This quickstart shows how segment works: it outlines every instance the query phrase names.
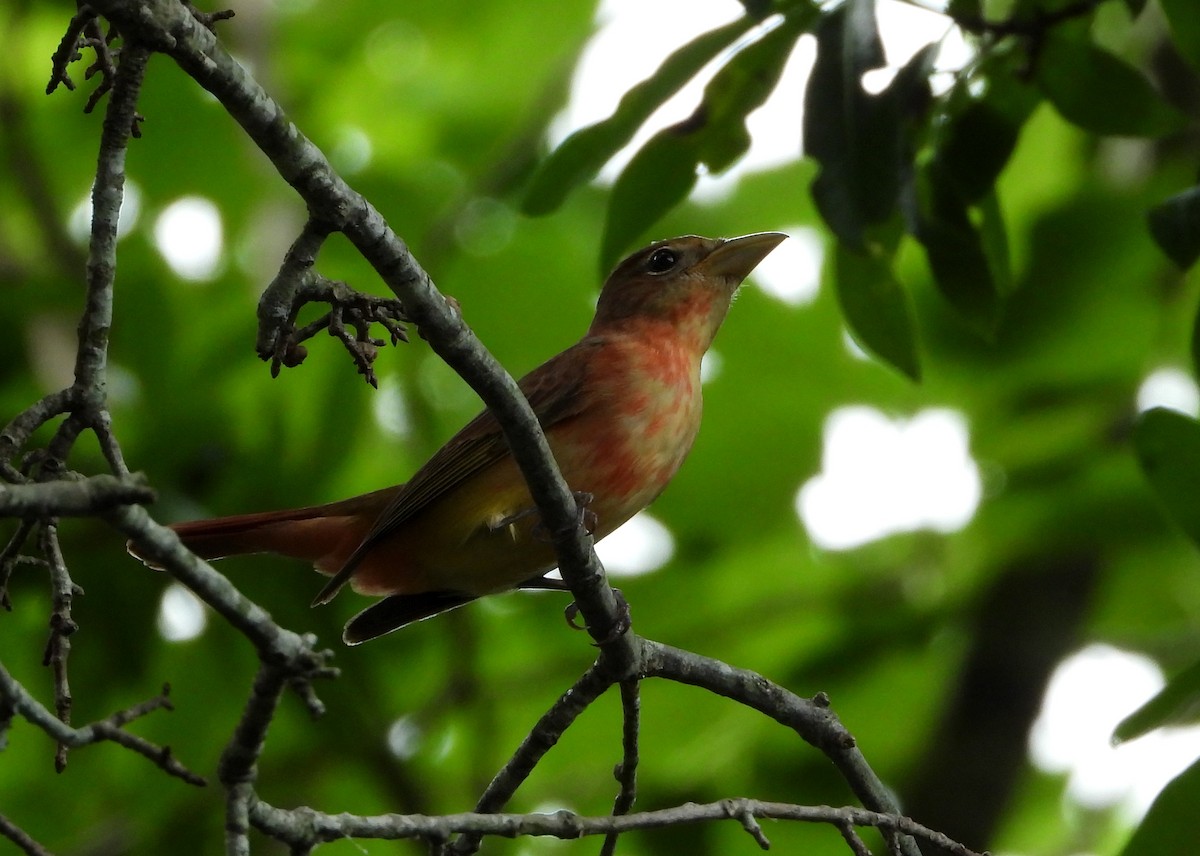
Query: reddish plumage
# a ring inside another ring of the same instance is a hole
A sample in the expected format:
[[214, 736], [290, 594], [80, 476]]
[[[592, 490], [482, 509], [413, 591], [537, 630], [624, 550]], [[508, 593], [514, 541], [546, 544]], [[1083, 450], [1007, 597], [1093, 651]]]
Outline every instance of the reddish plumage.
[[[590, 493], [595, 537], [604, 537], [656, 498], [679, 469], [698, 431], [702, 409], [699, 367], [741, 281], [785, 236], [765, 233], [726, 241], [689, 236], [656, 243], [624, 259], [604, 284], [592, 325], [580, 342], [543, 364], [520, 381], [565, 478], [573, 490]], [[243, 553], [272, 552], [303, 559], [333, 577], [316, 599], [327, 602], [347, 581], [358, 592], [386, 597], [349, 622], [343, 638], [353, 645], [482, 595], [518, 587], [556, 587], [540, 577], [556, 564], [551, 548], [533, 532], [536, 521], [532, 500], [493, 417], [486, 410], [454, 436], [405, 484], [323, 506], [184, 523], [173, 527], [187, 546], [205, 559]]]

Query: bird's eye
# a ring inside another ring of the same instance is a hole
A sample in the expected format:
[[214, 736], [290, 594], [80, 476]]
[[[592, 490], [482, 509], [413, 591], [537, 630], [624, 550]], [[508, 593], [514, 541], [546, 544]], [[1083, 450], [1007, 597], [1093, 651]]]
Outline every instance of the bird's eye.
[[677, 254], [673, 251], [667, 248], [660, 248], [652, 253], [647, 262], [647, 271], [653, 274], [660, 274], [665, 273], [674, 268], [678, 260]]

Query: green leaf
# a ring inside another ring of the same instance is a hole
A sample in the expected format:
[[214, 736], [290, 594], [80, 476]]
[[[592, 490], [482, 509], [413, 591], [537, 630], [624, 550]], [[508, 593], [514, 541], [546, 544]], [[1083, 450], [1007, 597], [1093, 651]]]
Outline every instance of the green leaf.
[[1195, 0], [1160, 0], [1160, 5], [1169, 24], [1175, 45], [1181, 55], [1187, 59], [1194, 67], [1200, 68], [1200, 15]]
[[706, 87], [702, 104], [689, 123], [692, 132], [699, 136], [701, 159], [712, 173], [722, 172], [748, 150], [751, 139], [745, 124], [748, 115], [763, 104], [775, 88], [797, 40], [816, 16], [816, 8], [806, 7], [787, 17], [781, 24], [734, 56], [714, 77]]
[[676, 203], [687, 196], [697, 180], [698, 148], [696, 139], [686, 133], [682, 126], [676, 125], [659, 132], [640, 149], [623, 171], [614, 185], [610, 196], [601, 246], [600, 261], [602, 271], [606, 272], [630, 243]]
[[1088, 131], [1104, 135], [1139, 136], [1159, 136], [1181, 128], [1185, 118], [1164, 101], [1141, 73], [1121, 59], [1080, 36], [1054, 32], [1047, 39], [1037, 63], [1036, 78], [1044, 94], [1066, 120]]
[[1114, 742], [1124, 742], [1141, 736], [1159, 727], [1190, 724], [1200, 721], [1200, 662], [1197, 662], [1170, 680], [1161, 691], [1122, 721], [1114, 731]]
[[1200, 760], [1170, 782], [1159, 794], [1122, 852], [1120, 856], [1178, 856], [1190, 849], [1187, 842], [1196, 840], [1196, 808], [1200, 801]]
[[532, 178], [521, 206], [525, 213], [536, 216], [556, 210], [571, 190], [594, 177], [604, 163], [629, 142], [637, 130], [662, 103], [672, 96], [704, 67], [757, 22], [751, 17], [747, 16], [702, 35], [672, 53], [651, 77], [637, 84], [624, 95], [616, 111], [607, 119], [573, 133], [541, 164]]
[[1182, 270], [1188, 270], [1200, 257], [1200, 187], [1194, 187], [1173, 196], [1148, 211], [1148, 223], [1152, 236], [1170, 259]]
[[608, 206], [599, 262], [605, 271], [631, 243], [673, 206], [686, 197], [695, 183], [700, 163], [713, 173], [721, 172], [748, 150], [751, 139], [745, 124], [747, 115], [762, 104], [774, 89], [796, 42], [816, 13], [812, 7], [802, 7], [771, 31], [739, 52], [722, 67], [706, 87], [703, 100], [691, 117], [656, 134], [632, 159], [614, 185]]
[[888, 221], [896, 210], [902, 184], [912, 162], [914, 116], [924, 112], [929, 102], [928, 74], [938, 47], [928, 45], [898, 74], [886, 91], [874, 97], [861, 88], [862, 74], [883, 65], [884, 57], [875, 18], [873, 0], [852, 0], [826, 15], [817, 29], [818, 54], [806, 91], [803, 129], [806, 153], [819, 162], [821, 169], [812, 187], [812, 195], [823, 218], [841, 241], [861, 248], [869, 227]]
[[1147, 0], [1125, 0], [1125, 4], [1130, 12], [1131, 16], [1136, 18], [1145, 8]]
[[835, 252], [835, 273], [837, 297], [851, 333], [860, 345], [913, 380], [920, 381], [920, 369], [913, 312], [908, 295], [893, 274], [890, 260], [881, 248], [869, 244], [864, 252], [839, 241]]
[[1141, 415], [1136, 424], [1134, 432], [1134, 443], [1140, 465], [1154, 492], [1169, 515], [1195, 543], [1200, 544], [1200, 492], [1196, 487], [1200, 482], [1200, 422], [1178, 412], [1162, 408], [1154, 408]]

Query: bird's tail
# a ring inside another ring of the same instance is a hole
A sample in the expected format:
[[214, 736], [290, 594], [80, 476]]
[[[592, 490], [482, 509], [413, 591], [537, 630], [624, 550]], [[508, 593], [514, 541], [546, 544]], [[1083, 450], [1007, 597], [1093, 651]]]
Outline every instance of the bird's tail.
[[[357, 545], [398, 488], [394, 487], [325, 505], [222, 517], [174, 524], [170, 526], [189, 550], [206, 560], [246, 554], [271, 553], [312, 562], [318, 569], [330, 573], [336, 571], [344, 559]], [[151, 567], [157, 567], [156, 563], [143, 555], [131, 541], [126, 546], [131, 554]]]

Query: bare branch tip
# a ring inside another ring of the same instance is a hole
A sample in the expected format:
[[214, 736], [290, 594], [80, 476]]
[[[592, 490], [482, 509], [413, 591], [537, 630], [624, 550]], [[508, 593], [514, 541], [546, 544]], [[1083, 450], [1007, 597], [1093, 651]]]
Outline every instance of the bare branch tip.
[[730, 818], [738, 820], [746, 832], [754, 839], [761, 849], [770, 850], [770, 842], [763, 831], [748, 802], [744, 800], [730, 799], [723, 801], [723, 805]]
[[205, 12], [196, 8], [194, 4], [188, 0], [183, 0], [183, 5], [187, 9], [194, 19], [211, 32], [215, 32], [215, 24], [221, 21], [231, 19], [235, 17], [235, 13], [232, 9], [228, 9], [211, 12]]
[[[856, 830], [851, 822], [847, 820], [846, 822], [835, 824], [843, 838], [855, 856], [872, 856], [871, 852]], [[888, 835], [889, 852], [898, 853], [895, 835]]]

